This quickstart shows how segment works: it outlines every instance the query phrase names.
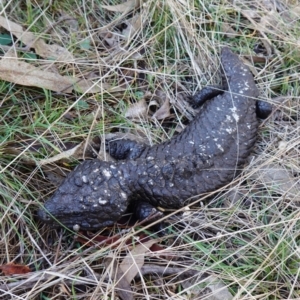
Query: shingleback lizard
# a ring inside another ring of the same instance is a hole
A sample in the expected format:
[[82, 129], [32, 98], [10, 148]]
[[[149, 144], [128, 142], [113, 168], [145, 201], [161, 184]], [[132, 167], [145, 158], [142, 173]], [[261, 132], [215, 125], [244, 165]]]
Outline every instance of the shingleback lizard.
[[166, 142], [150, 147], [127, 140], [120, 140], [110, 143], [111, 156], [122, 160], [114, 162], [101, 161], [96, 159], [85, 161], [72, 171], [53, 195], [38, 212], [38, 216], [47, 223], [55, 224], [56, 220], [70, 228], [79, 228], [83, 230], [94, 230], [114, 224], [126, 210], [130, 202], [145, 201], [154, 206], [176, 209], [188, 204], [192, 197], [215, 190], [229, 183], [243, 166], [252, 149], [256, 139], [258, 126], [256, 111], [256, 104], [258, 93], [253, 77], [250, 71], [229, 48], [224, 47], [221, 52], [221, 61], [223, 70], [227, 83], [228, 90], [205, 102], [201, 107], [200, 111], [194, 119], [182, 132]]

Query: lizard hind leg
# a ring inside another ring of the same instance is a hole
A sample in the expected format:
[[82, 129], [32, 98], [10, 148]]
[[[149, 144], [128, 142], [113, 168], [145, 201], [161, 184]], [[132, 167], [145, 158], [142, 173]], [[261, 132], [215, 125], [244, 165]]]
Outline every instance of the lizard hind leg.
[[190, 101], [193, 107], [193, 108], [197, 108], [203, 105], [206, 101], [211, 99], [223, 93], [224, 92], [224, 88], [221, 86], [217, 86], [209, 85], [203, 88], [193, 96], [192, 95], [191, 101]]

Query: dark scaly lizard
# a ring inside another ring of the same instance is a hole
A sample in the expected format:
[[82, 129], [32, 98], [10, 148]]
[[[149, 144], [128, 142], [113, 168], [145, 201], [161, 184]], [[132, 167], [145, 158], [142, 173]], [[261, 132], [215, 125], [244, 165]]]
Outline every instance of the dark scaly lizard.
[[47, 223], [55, 224], [56, 220], [70, 228], [79, 228], [83, 230], [94, 230], [114, 224], [122, 215], [133, 201], [145, 201], [154, 206], [176, 209], [188, 204], [192, 197], [213, 191], [227, 184], [236, 176], [250, 154], [256, 139], [258, 124], [256, 113], [256, 99], [259, 94], [252, 75], [249, 70], [229, 48], [225, 47], [221, 53], [221, 62], [227, 82], [228, 90], [203, 104], [199, 113], [184, 131], [164, 143], [152, 146], [140, 145], [132, 141], [116, 141], [110, 144], [110, 150], [113, 156], [122, 160], [115, 162], [108, 162], [95, 159], [83, 162], [72, 171], [53, 195], [38, 212], [38, 216]]

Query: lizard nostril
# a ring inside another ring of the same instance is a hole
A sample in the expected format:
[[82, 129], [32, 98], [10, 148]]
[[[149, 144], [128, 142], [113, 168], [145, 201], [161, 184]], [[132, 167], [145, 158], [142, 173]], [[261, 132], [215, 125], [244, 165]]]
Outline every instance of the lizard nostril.
[[47, 221], [46, 222], [51, 220], [51, 218], [49, 214], [43, 209], [39, 209], [37, 213], [38, 217], [43, 221]]

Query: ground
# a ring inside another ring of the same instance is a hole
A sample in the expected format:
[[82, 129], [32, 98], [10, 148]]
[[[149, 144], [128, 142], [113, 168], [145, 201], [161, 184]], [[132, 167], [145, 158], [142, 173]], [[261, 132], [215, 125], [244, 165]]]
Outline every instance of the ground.
[[[1, 222], [0, 241], [0, 290], [6, 299], [220, 299], [300, 299], [299, 272], [299, 131], [300, 7], [298, 1], [242, 1], [183, 0], [145, 1], [132, 0], [126, 1], [12, 1], [1, 1], [0, 28], [0, 117], [0, 218]], [[164, 232], [144, 224], [126, 226], [119, 224], [97, 233], [73, 232], [63, 228], [51, 228], [37, 220], [36, 211], [55, 190], [61, 181], [80, 161], [94, 157], [108, 159], [101, 142], [107, 137], [130, 138], [150, 144], [161, 143], [181, 131], [193, 118], [196, 112], [189, 103], [189, 98], [205, 85], [220, 83], [219, 54], [222, 46], [229, 46], [251, 68], [260, 92], [259, 99], [273, 104], [273, 112], [267, 119], [261, 121], [256, 146], [243, 171], [232, 183], [213, 193], [196, 197], [194, 205], [170, 212], [165, 219]]]

